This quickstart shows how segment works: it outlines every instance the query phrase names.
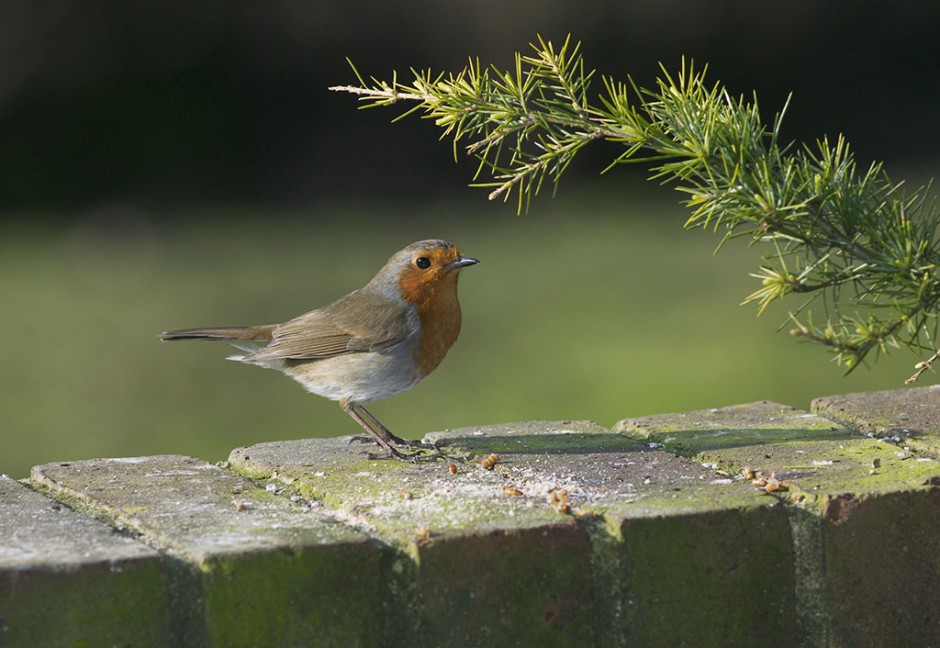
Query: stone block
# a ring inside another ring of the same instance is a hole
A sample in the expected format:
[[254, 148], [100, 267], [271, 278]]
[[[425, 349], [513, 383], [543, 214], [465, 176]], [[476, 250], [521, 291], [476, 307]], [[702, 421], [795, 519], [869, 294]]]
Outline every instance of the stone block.
[[140, 646], [172, 646], [174, 639], [168, 605], [169, 595], [167, 566], [158, 552], [98, 521], [80, 514], [4, 476], [0, 476], [0, 647]]
[[888, 438], [919, 451], [940, 456], [940, 385], [933, 385], [928, 387], [857, 393], [816, 398], [811, 405], [812, 411], [876, 437]]
[[183, 645], [241, 646], [288, 645], [333, 646], [379, 646], [382, 629], [379, 611], [380, 551], [365, 535], [322, 515], [303, 502], [294, 502], [256, 486], [252, 481], [204, 461], [184, 456], [156, 456], [124, 459], [108, 459], [49, 464], [32, 469], [31, 483], [85, 512], [110, 521], [113, 525], [139, 535], [142, 540], [171, 557], [173, 616]]

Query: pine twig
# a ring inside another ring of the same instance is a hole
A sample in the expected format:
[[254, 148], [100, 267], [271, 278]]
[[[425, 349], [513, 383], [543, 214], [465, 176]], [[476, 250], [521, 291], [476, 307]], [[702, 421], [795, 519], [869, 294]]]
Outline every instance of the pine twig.
[[[742, 302], [757, 302], [759, 315], [771, 304], [796, 293], [810, 298], [789, 316], [795, 336], [826, 347], [849, 372], [869, 357], [902, 345], [916, 353], [933, 352], [938, 331], [940, 295], [940, 251], [936, 234], [940, 215], [924, 188], [905, 194], [902, 183], [893, 183], [878, 163], [860, 171], [845, 138], [822, 139], [813, 145], [782, 143], [782, 122], [789, 100], [768, 128], [761, 119], [757, 99], [734, 98], [720, 83], [706, 84], [705, 71], [683, 61], [676, 75], [663, 68], [654, 89], [602, 77], [604, 91], [595, 97], [589, 94], [594, 71], [586, 69], [579, 47], [567, 38], [559, 48], [540, 37], [529, 55], [516, 54], [514, 69], [485, 68], [473, 59], [461, 72], [444, 74], [413, 70], [411, 82], [365, 80], [353, 66], [359, 85], [330, 88], [356, 95], [366, 108], [404, 103], [414, 104], [401, 117], [420, 111], [453, 139], [456, 156], [458, 144], [481, 161], [473, 185], [489, 189], [489, 199], [518, 197], [518, 211], [527, 210], [547, 178], [555, 187], [575, 155], [587, 144], [601, 139], [621, 144], [625, 150], [608, 166], [640, 162], [650, 164], [653, 178], [674, 184], [691, 212], [685, 227], [724, 230], [724, 241], [744, 237], [765, 250], [759, 271], [753, 274], [762, 284]], [[913, 381], [938, 358], [936, 352], [918, 365]], [[813, 324], [820, 310], [827, 325]], [[477, 182], [486, 169], [492, 179]]]

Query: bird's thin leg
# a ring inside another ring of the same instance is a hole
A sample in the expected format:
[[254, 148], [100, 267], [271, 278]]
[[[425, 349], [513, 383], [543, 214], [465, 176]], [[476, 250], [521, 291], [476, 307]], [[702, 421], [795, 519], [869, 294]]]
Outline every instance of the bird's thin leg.
[[371, 427], [388, 443], [401, 446], [427, 448], [430, 447], [436, 447], [432, 444], [428, 444], [418, 440], [407, 440], [397, 436], [390, 431], [367, 410], [361, 405], [356, 404], [355, 407], [370, 423]]
[[[430, 459], [433, 457], [424, 457], [414, 454], [405, 454], [392, 447], [378, 432], [372, 429], [359, 412], [362, 407], [347, 401], [340, 401], [341, 408], [354, 420], [370, 434], [373, 439], [385, 452], [387, 457], [393, 457], [399, 460], [413, 462], [426, 459]], [[377, 458], [376, 456], [369, 454], [370, 458]]]
[[341, 408], [355, 421], [365, 430], [366, 430], [375, 442], [390, 456], [394, 456], [400, 459], [404, 457], [397, 451], [379, 434], [369, 426], [367, 422], [362, 418], [356, 410], [354, 404], [344, 401], [340, 401]]

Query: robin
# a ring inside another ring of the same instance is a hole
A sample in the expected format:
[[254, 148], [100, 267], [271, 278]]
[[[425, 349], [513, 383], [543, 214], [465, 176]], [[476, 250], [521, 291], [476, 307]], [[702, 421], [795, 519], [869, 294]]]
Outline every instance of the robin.
[[423, 447], [423, 443], [405, 440], [393, 434], [363, 407], [364, 403], [379, 400], [411, 389], [438, 366], [461, 332], [461, 311], [457, 296], [457, 282], [461, 269], [479, 263], [477, 259], [465, 257], [455, 245], [439, 239], [415, 242], [394, 254], [369, 283], [322, 308], [308, 312], [282, 324], [235, 327], [192, 328], [165, 332], [160, 336], [163, 341], [196, 339], [228, 341], [246, 353], [228, 359], [278, 370], [302, 384], [309, 392], [337, 401], [342, 409], [366, 431], [388, 456], [413, 462], [423, 457], [418, 453], [403, 453], [394, 446]]

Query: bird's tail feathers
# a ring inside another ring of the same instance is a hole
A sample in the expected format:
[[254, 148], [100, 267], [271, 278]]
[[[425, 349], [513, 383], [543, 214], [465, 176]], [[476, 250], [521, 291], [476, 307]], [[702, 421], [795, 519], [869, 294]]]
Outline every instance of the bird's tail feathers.
[[[246, 341], [269, 342], [272, 338], [272, 332], [276, 325], [262, 325], [246, 327], [217, 327], [184, 329], [168, 331], [161, 334], [160, 339], [164, 341], [188, 340], [192, 339], [205, 340], [236, 341]], [[235, 345], [241, 348], [245, 348], [241, 345]]]

